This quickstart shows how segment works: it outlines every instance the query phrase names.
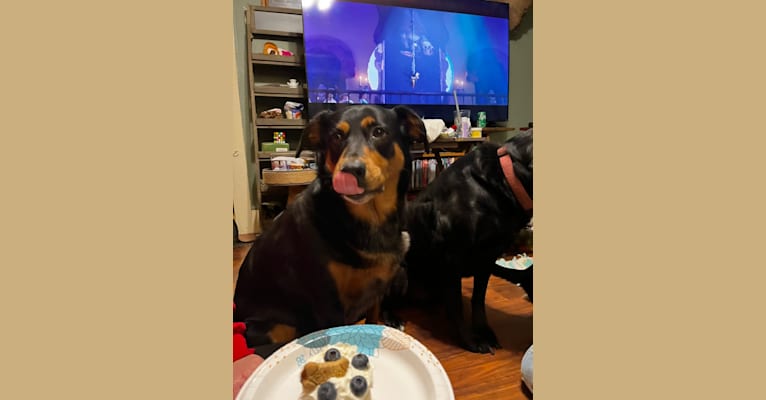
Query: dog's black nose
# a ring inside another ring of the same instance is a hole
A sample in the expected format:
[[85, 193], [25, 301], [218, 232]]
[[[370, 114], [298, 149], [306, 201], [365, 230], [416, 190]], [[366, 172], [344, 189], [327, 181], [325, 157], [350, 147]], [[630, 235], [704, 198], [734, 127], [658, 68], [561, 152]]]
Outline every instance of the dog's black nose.
[[341, 167], [341, 172], [349, 173], [355, 177], [359, 183], [361, 185], [364, 180], [366, 169], [365, 164], [361, 160], [357, 159], [353, 159], [345, 162]]

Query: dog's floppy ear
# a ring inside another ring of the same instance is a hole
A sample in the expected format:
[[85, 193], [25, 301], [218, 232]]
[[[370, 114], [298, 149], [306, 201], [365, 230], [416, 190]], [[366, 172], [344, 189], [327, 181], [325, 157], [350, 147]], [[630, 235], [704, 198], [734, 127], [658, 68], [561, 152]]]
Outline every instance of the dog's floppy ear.
[[296, 151], [295, 157], [299, 157], [301, 152], [304, 150], [313, 150], [316, 152], [323, 150], [323, 143], [324, 139], [321, 135], [329, 133], [333, 125], [330, 117], [333, 112], [325, 110], [314, 116], [308, 123], [302, 134], [298, 147]]
[[526, 167], [531, 169], [533, 161], [533, 134], [531, 129], [530, 129], [513, 136], [507, 140], [504, 145], [515, 161], [516, 160]]
[[399, 105], [392, 109], [397, 115], [399, 119], [402, 132], [414, 142], [422, 142], [424, 145], [425, 152], [430, 152], [425, 126], [421, 118], [410, 108], [406, 106]]

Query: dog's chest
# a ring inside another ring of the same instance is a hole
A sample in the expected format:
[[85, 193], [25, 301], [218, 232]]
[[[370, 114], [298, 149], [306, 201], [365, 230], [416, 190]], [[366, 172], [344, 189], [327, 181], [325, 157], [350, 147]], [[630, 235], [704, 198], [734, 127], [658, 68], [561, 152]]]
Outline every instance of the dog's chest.
[[337, 289], [340, 301], [344, 309], [344, 316], [347, 323], [355, 323], [367, 311], [378, 303], [389, 286], [397, 270], [400, 266], [400, 258], [394, 255], [386, 254], [379, 254], [365, 257], [364, 268], [355, 268], [343, 263], [332, 261], [328, 264], [328, 269]]

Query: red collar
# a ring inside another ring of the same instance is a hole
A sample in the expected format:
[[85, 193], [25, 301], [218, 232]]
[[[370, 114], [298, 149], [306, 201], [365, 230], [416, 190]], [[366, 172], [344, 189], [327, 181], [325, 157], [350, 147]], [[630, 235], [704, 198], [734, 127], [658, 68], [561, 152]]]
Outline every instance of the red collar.
[[532, 209], [533, 203], [531, 199], [521, 183], [515, 175], [511, 158], [505, 147], [502, 146], [498, 148], [497, 152], [503, 172], [509, 185], [510, 186], [515, 197], [525, 211], [530, 212]]

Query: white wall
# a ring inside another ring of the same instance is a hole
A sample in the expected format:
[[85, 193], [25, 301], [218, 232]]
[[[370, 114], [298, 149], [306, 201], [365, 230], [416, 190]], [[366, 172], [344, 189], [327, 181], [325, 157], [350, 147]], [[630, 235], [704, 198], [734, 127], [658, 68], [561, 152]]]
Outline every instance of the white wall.
[[[533, 77], [533, 22], [532, 8], [524, 15], [519, 25], [510, 35], [509, 96], [509, 119], [505, 125], [510, 127], [519, 128], [528, 126], [528, 122], [533, 122], [533, 111], [532, 107], [533, 91], [532, 83]], [[497, 142], [503, 142], [520, 131], [516, 131], [491, 134], [491, 140]]]
[[517, 127], [524, 127], [533, 121], [532, 103], [533, 57], [532, 9], [524, 16], [518, 28], [511, 34], [509, 80], [510, 87], [509, 98], [509, 119], [508, 126]]
[[242, 129], [244, 137], [244, 145], [247, 164], [248, 187], [251, 193], [251, 198], [253, 201], [252, 209], [256, 209], [260, 207], [255, 200], [257, 196], [256, 186], [257, 182], [257, 170], [256, 161], [254, 157], [254, 146], [250, 110], [247, 68], [247, 51], [245, 18], [244, 12], [248, 5], [261, 5], [260, 0], [234, 0], [233, 15], [233, 29], [235, 49], [237, 78], [237, 84], [239, 92], [240, 104], [240, 109], [242, 117]]

